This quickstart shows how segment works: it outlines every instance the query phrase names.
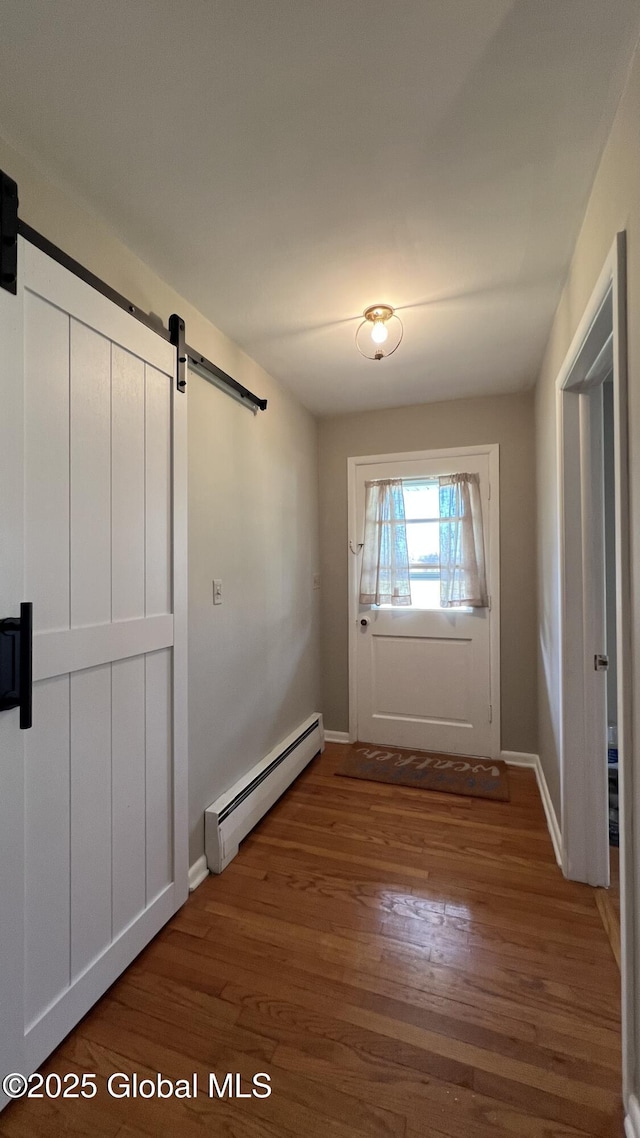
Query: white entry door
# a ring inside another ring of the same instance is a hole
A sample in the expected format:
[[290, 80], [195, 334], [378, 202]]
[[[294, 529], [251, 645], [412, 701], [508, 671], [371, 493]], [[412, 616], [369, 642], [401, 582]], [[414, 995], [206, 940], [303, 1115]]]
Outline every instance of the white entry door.
[[[350, 733], [362, 741], [449, 753], [496, 757], [500, 750], [499, 713], [498, 446], [457, 452], [443, 451], [421, 456], [384, 456], [350, 460], [351, 516], [351, 698], [355, 704]], [[490, 606], [486, 608], [450, 609], [440, 607], [438, 492], [438, 476], [464, 472], [479, 474]], [[364, 530], [365, 484], [368, 480], [398, 478], [403, 480], [411, 574], [411, 607], [363, 606], [358, 599]]]
[[0, 291], [0, 395], [4, 437], [0, 453], [0, 618], [17, 616], [21, 600], [33, 603], [33, 726], [21, 732], [16, 708], [0, 715], [0, 1072], [32, 1072], [183, 902], [187, 896], [184, 599], [186, 549], [184, 520], [186, 395], [175, 392], [175, 348], [23, 239], [19, 242], [19, 295]]

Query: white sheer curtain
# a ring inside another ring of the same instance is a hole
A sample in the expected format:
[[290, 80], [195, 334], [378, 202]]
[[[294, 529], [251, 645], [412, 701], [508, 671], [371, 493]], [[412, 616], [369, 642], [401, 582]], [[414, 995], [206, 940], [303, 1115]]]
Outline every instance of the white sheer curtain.
[[362, 604], [405, 606], [411, 605], [411, 596], [403, 485], [401, 479], [366, 481], [365, 520], [363, 555], [359, 599]]
[[441, 606], [445, 608], [456, 607], [488, 607], [482, 513], [479, 478], [478, 474], [460, 473], [439, 478], [440, 550], [441, 575], [440, 582]]

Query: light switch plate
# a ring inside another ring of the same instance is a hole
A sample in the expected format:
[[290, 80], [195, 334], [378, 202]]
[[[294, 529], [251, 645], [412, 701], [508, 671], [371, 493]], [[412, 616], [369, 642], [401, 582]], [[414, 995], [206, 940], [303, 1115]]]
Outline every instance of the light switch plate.
[[222, 592], [222, 579], [213, 579], [213, 605], [219, 605], [223, 603]]

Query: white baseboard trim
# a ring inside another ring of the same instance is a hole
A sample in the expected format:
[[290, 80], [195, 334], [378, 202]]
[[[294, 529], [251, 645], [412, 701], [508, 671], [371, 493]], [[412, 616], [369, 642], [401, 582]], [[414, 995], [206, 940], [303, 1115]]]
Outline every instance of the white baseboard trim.
[[209, 874], [206, 857], [203, 853], [194, 864], [189, 867], [189, 891], [192, 892], [202, 883]]
[[[506, 762], [509, 766], [534, 769], [538, 787], [544, 810], [548, 828], [558, 866], [564, 871], [562, 836], [554, 806], [551, 798], [539, 755], [531, 753], [505, 751], [501, 751], [499, 758]], [[637, 1137], [640, 1138], [640, 1130]]]
[[635, 1095], [630, 1095], [627, 1106], [627, 1113], [624, 1124], [626, 1138], [640, 1138], [640, 1105]]
[[537, 781], [549, 830], [558, 866], [564, 873], [564, 861], [562, 835], [553, 803], [550, 794], [540, 759], [536, 756], [537, 760], [535, 768]]
[[536, 768], [539, 758], [537, 754], [521, 752], [507, 751], [501, 751], [499, 757], [503, 761], [508, 765], [516, 767], [521, 767]]
[[342, 732], [330, 731], [324, 730], [324, 738], [325, 742], [348, 744], [351, 742], [350, 736], [348, 732]]

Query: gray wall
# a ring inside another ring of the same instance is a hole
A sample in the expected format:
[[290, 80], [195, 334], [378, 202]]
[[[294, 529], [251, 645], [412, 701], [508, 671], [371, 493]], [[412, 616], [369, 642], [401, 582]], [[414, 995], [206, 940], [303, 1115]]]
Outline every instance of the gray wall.
[[321, 419], [319, 431], [322, 579], [322, 638], [323, 708], [327, 730], [348, 731], [348, 556], [347, 513], [347, 458], [351, 456], [500, 443], [501, 543], [501, 617], [502, 749], [536, 753], [536, 665], [535, 494], [533, 394], [527, 393], [412, 406]]
[[[313, 590], [313, 576], [318, 572], [317, 427], [310, 415], [271, 385], [268, 411], [255, 415], [204, 380], [189, 374], [189, 689], [190, 789], [192, 837], [191, 862], [202, 852], [202, 809], [314, 710], [319, 710], [319, 592]], [[212, 606], [212, 578], [223, 580], [223, 605]]]
[[[636, 315], [640, 310], [640, 150], [637, 125], [640, 120], [640, 60], [637, 55], [597, 173], [574, 254], [570, 271], [554, 320], [536, 390], [536, 434], [537, 468], [539, 617], [538, 644], [539, 753], [556, 812], [560, 818], [559, 695], [560, 661], [558, 571], [558, 519], [556, 378], [618, 230], [627, 230], [629, 434], [631, 501], [631, 533], [635, 604], [634, 628], [640, 628], [640, 496], [635, 492], [640, 476], [640, 323]], [[633, 699], [633, 713], [636, 724], [640, 713], [639, 673], [637, 668]]]
[[[20, 216], [143, 308], [160, 316], [165, 323], [174, 310], [186, 318], [188, 341], [240, 381], [269, 400], [269, 410], [256, 416], [190, 372], [188, 384], [189, 470], [190, 643], [189, 647], [190, 719], [189, 790], [191, 863], [203, 852], [203, 812], [208, 804], [320, 704], [318, 594], [313, 592], [313, 576], [318, 570], [317, 539], [317, 429], [314, 419], [298, 402], [127, 248], [112, 233], [0, 139], [0, 167], [19, 182]], [[223, 578], [225, 603], [215, 609], [212, 604], [212, 577]]]
[[[623, 899], [625, 892], [623, 923], [629, 955], [629, 969], [622, 972], [626, 985], [637, 984], [639, 894], [637, 872], [640, 825], [637, 803], [637, 788], [640, 784], [639, 732], [640, 726], [640, 553], [640, 321], [640, 149], [638, 125], [640, 121], [640, 57], [637, 53], [593, 186], [565, 288], [557, 310], [536, 391], [536, 425], [538, 470], [539, 574], [539, 744], [541, 760], [557, 812], [560, 807], [560, 775], [558, 693], [559, 658], [558, 599], [556, 377], [618, 231], [626, 229], [627, 261], [628, 444], [629, 448], [631, 596], [630, 632], [633, 667], [623, 692], [631, 721], [632, 747], [623, 758], [626, 807], [620, 821], [627, 826], [622, 838]], [[626, 1091], [638, 1095], [640, 1088], [640, 1020], [637, 1011], [637, 992], [627, 986], [621, 995], [629, 1016], [628, 1024], [632, 1056]]]

